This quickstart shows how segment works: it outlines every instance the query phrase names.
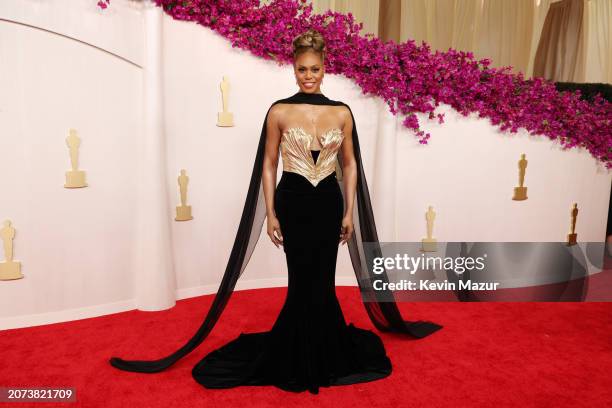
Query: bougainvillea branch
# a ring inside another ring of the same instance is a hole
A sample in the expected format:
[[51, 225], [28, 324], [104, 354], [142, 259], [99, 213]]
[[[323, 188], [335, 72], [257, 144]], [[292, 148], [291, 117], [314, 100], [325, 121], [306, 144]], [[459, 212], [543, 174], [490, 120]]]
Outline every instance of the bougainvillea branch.
[[[340, 74], [352, 79], [361, 87], [363, 93], [377, 96], [385, 100], [393, 114], [406, 115], [402, 125], [413, 130], [422, 144], [426, 144], [431, 135], [421, 129], [416, 113], [423, 113], [442, 124], [445, 118], [435, 110], [442, 103], [447, 104], [465, 116], [474, 112], [481, 117], [486, 117], [503, 131], [517, 132], [520, 127], [532, 134], [545, 135], [565, 148], [580, 147], [585, 148], [608, 168], [612, 168], [611, 104], [597, 94], [591, 102], [581, 99], [579, 92], [558, 92], [551, 81], [540, 78], [525, 80], [522, 73], [513, 74], [510, 67], [492, 68], [488, 59], [476, 60], [472, 53], [450, 49], [446, 52], [432, 52], [426, 42], [419, 45], [412, 40], [398, 44], [392, 41], [384, 42], [370, 34], [363, 36], [359, 34], [362, 24], [355, 23], [352, 15], [329, 11], [322, 14], [312, 14], [312, 5], [303, 0], [273, 0], [268, 4], [260, 5], [260, 0], [153, 0], [156, 4], [175, 19], [193, 21], [210, 28], [231, 41], [233, 47], [239, 47], [265, 59], [273, 59], [279, 64], [292, 64], [291, 46], [293, 38], [309, 28], [314, 28], [324, 36], [329, 52], [325, 62], [326, 72]], [[98, 2], [105, 7], [109, 0]]]

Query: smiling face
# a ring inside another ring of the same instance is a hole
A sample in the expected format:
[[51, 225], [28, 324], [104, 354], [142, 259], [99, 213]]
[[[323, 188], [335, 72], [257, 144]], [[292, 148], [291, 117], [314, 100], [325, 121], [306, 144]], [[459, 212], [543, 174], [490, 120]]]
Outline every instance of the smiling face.
[[308, 50], [298, 55], [294, 61], [294, 72], [296, 79], [301, 91], [307, 93], [320, 93], [320, 85], [324, 75], [324, 67], [321, 54], [313, 50]]

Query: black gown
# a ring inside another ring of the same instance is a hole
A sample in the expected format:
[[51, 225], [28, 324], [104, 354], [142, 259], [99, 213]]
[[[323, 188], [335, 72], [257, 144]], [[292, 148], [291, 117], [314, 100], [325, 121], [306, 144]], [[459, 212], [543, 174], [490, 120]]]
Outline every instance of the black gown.
[[[288, 390], [317, 392], [318, 386], [347, 384], [381, 378], [391, 373], [391, 366], [379, 337], [370, 331], [346, 325], [335, 295], [334, 276], [343, 207], [342, 154], [341, 149], [336, 156], [336, 172], [319, 181], [315, 189], [302, 175], [283, 172], [275, 196], [275, 210], [281, 226], [289, 276], [287, 299], [272, 329], [268, 332], [242, 334], [224, 346], [208, 354], [192, 371], [193, 377], [204, 386], [214, 388], [253, 384], [274, 384]], [[353, 214], [354, 232], [347, 242], [352, 265], [361, 292], [363, 304], [374, 326], [381, 331], [401, 333], [418, 338], [425, 338], [443, 327], [433, 322], [404, 320], [390, 290], [374, 290], [373, 280], [388, 282], [386, 270], [376, 274], [368, 267], [372, 262], [371, 256], [382, 256], [362, 160], [356, 124], [350, 107], [343, 102], [331, 100], [324, 95], [299, 92], [289, 97], [274, 101], [264, 119], [244, 207], [228, 262], [217, 293], [198, 330], [178, 349], [164, 357], [153, 360], [128, 360], [111, 356], [109, 363], [119, 370], [152, 374], [167, 369], [202, 343], [218, 321], [259, 240], [266, 215], [262, 177], [266, 140], [266, 120], [271, 107], [278, 103], [346, 106], [353, 120], [352, 139], [357, 171], [357, 191]], [[364, 250], [364, 243], [373, 244], [374, 252]], [[305, 209], [294, 214], [294, 209]]]
[[[330, 174], [314, 186], [300, 174], [284, 171], [274, 196], [275, 211], [280, 223], [288, 269], [288, 290], [286, 300], [270, 332], [244, 333], [224, 346], [210, 353], [193, 368], [192, 373], [196, 381], [208, 388], [226, 388], [241, 385], [274, 385], [284, 390], [298, 392], [307, 390], [316, 395], [320, 386], [343, 385], [374, 380], [390, 375], [392, 367], [381, 340], [375, 333], [346, 323], [335, 293], [335, 273], [344, 203], [335, 173]], [[319, 151], [311, 151], [315, 162]]]

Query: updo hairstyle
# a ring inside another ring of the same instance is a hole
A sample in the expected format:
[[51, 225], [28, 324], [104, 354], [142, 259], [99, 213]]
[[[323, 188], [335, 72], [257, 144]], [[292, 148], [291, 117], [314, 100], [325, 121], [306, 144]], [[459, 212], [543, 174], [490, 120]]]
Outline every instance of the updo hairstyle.
[[293, 41], [293, 56], [294, 60], [301, 54], [309, 50], [312, 50], [320, 54], [323, 62], [327, 51], [324, 38], [319, 32], [313, 29], [310, 29], [296, 37]]

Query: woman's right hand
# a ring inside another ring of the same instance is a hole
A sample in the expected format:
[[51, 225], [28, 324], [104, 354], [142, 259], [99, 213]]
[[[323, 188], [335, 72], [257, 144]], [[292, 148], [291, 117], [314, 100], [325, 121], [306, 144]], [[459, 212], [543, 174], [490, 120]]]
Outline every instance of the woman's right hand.
[[276, 216], [267, 216], [267, 233], [270, 238], [272, 242], [277, 248], [281, 245], [283, 245], [283, 239], [279, 221]]

